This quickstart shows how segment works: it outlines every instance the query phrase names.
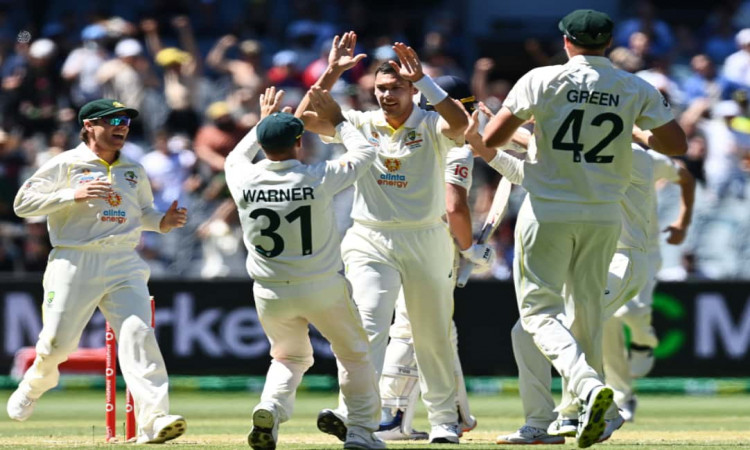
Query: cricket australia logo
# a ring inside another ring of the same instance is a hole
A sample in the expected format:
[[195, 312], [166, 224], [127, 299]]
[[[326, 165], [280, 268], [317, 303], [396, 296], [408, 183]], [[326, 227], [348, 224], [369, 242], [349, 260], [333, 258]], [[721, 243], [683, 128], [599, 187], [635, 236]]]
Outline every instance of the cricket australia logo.
[[401, 169], [401, 161], [398, 159], [392, 158], [388, 158], [384, 160], [384, 164], [386, 168], [389, 172], [395, 172]]
[[122, 108], [126, 107], [125, 105], [117, 101], [114, 101], [112, 104], [113, 106], [118, 108]]
[[138, 178], [135, 172], [131, 170], [128, 171], [124, 173], [125, 180], [129, 183], [131, 187], [135, 187], [136, 186], [138, 182]]
[[411, 149], [415, 149], [421, 147], [423, 141], [422, 134], [417, 132], [417, 131], [412, 129], [406, 133], [406, 142], [403, 144]]
[[120, 205], [122, 203], [122, 199], [121, 195], [114, 191], [111, 191], [107, 196], [106, 200], [108, 204], [112, 206], [112, 207], [116, 207]]

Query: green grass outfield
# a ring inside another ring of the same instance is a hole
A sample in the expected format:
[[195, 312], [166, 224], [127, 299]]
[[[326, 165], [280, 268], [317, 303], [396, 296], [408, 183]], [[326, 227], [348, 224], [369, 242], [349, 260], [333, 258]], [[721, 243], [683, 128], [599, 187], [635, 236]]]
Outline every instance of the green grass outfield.
[[[597, 447], [615, 449], [648, 449], [681, 448], [697, 449], [750, 448], [750, 395], [684, 396], [644, 394], [639, 397], [640, 402], [635, 423], [626, 425], [608, 442]], [[67, 391], [52, 391], [42, 398], [32, 418], [23, 423], [11, 422], [3, 412], [0, 422], [0, 448], [28, 449], [47, 448], [102, 448], [127, 444], [104, 444], [104, 392], [99, 390]], [[184, 415], [188, 423], [188, 432], [179, 439], [165, 444], [165, 448], [218, 449], [247, 448], [246, 437], [250, 424], [250, 412], [260, 396], [254, 392], [191, 392], [177, 391], [171, 395], [172, 411]], [[423, 443], [390, 443], [388, 448], [497, 449], [502, 447], [494, 444], [496, 435], [512, 432], [522, 424], [521, 400], [514, 394], [496, 395], [471, 395], [472, 410], [479, 422], [478, 428], [465, 435], [460, 446], [436, 445], [430, 446]], [[278, 448], [303, 449], [319, 448], [324, 449], [341, 448], [342, 444], [332, 437], [318, 432], [314, 423], [319, 408], [335, 406], [336, 395], [332, 393], [301, 392], [298, 396], [294, 418], [281, 426]], [[427, 429], [424, 409], [420, 406], [416, 422], [418, 429]], [[124, 418], [124, 398], [118, 398], [120, 429]], [[12, 391], [2, 389], [0, 396], [4, 404]], [[554, 448], [575, 448], [575, 441], [569, 437], [567, 445]]]

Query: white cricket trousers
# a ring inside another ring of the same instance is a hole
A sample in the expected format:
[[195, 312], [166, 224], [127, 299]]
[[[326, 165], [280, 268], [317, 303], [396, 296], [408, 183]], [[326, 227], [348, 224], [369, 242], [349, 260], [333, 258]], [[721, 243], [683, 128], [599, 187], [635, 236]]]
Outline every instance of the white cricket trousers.
[[647, 258], [648, 277], [645, 284], [636, 296], [615, 312], [615, 317], [620, 318], [624, 324], [630, 328], [631, 336], [631, 342], [641, 345], [654, 348], [658, 346], [658, 339], [652, 324], [652, 315], [653, 295], [657, 281], [655, 276], [661, 267], [662, 261], [659, 249], [655, 248], [649, 252]]
[[[515, 231], [514, 280], [521, 325], [532, 337], [533, 341], [560, 374], [568, 387], [578, 398], [585, 398], [589, 391], [603, 382], [601, 335], [603, 323], [602, 295], [606, 286], [608, 266], [614, 254], [621, 227], [619, 223], [586, 223], [540, 222], [526, 214], [520, 214]], [[565, 295], [569, 295], [573, 314], [566, 312]]]
[[58, 365], [67, 360], [68, 355], [77, 348], [82, 332], [98, 306], [114, 331], [118, 346], [118, 359], [123, 376], [133, 397], [139, 430], [150, 430], [156, 418], [169, 413], [168, 374], [151, 324], [151, 307], [147, 282], [150, 272], [148, 266], [133, 249], [110, 250], [93, 248], [80, 249], [59, 247], [52, 250], [44, 276], [43, 326], [36, 347], [37, 358], [26, 373], [19, 387], [28, 397], [37, 398], [59, 383]]
[[[550, 391], [552, 379], [549, 362], [536, 347], [530, 334], [524, 331], [519, 320], [513, 328], [511, 333], [515, 359], [519, 370], [519, 387], [527, 425], [545, 429], [556, 417], [554, 401]], [[618, 249], [610, 263], [606, 289], [603, 294], [603, 318], [611, 318], [613, 313], [638, 292], [648, 279], [646, 254], [637, 249]], [[616, 351], [624, 354], [624, 345], [618, 348], [613, 348], [617, 343], [612, 335], [607, 335], [607, 325], [612, 323], [613, 319], [605, 321], [603, 339], [603, 360], [606, 383], [614, 388], [618, 381], [623, 378], [620, 371], [613, 373], [619, 367], [618, 360], [612, 358]], [[557, 409], [561, 417], [574, 419], [578, 417], [577, 401], [564, 384], [561, 404]], [[572, 319], [561, 314], [561, 319], [565, 324]], [[622, 336], [622, 327], [620, 323], [619, 331]], [[571, 308], [570, 301], [567, 306]]]
[[420, 388], [431, 425], [457, 422], [457, 413], [455, 405], [456, 387], [454, 372], [455, 353], [451, 343], [451, 320], [453, 312], [453, 270], [454, 246], [446, 224], [440, 221], [432, 224], [411, 228], [375, 228], [356, 223], [348, 230], [342, 244], [342, 254], [346, 267], [346, 275], [352, 285], [354, 299], [371, 343], [374, 364], [378, 377], [382, 372], [389, 331], [399, 290], [403, 289], [404, 299], [411, 325], [415, 352], [420, 372]]
[[313, 363], [313, 350], [309, 337], [308, 324], [313, 324], [330, 343], [337, 360], [338, 376], [342, 399], [348, 410], [348, 424], [362, 427], [372, 431], [378, 428], [380, 413], [380, 403], [377, 379], [370, 357], [370, 345], [351, 297], [351, 291], [345, 277], [338, 275], [320, 280], [291, 285], [255, 281], [253, 292], [259, 319], [270, 342], [270, 353], [273, 359], [269, 368], [260, 401], [270, 401], [276, 405], [281, 423], [289, 420], [293, 412], [296, 390], [300, 383], [303, 375]]

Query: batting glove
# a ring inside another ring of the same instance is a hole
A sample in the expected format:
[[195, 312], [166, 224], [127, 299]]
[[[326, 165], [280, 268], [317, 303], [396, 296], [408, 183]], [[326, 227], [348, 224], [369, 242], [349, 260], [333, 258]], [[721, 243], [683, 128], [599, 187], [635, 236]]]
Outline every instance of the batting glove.
[[490, 268], [496, 256], [495, 250], [490, 246], [486, 244], [475, 244], [468, 248], [460, 251], [462, 257], [475, 264], [476, 269], [485, 270]]

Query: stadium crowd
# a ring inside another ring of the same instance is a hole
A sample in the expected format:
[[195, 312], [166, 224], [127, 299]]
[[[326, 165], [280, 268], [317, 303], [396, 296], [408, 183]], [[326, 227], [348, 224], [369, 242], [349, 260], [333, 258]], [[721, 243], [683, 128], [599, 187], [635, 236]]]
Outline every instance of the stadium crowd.
[[[357, 49], [369, 57], [338, 82], [331, 93], [344, 108], [375, 109], [372, 69], [385, 60], [397, 60], [390, 43], [403, 40], [416, 48], [430, 76], [455, 75], [470, 80], [476, 97], [497, 111], [514, 80], [502, 79], [502, 59], [482, 56], [471, 65], [462, 60], [460, 25], [448, 14], [450, 2], [416, 2], [411, 8], [430, 6], [430, 13], [391, 15], [378, 22], [366, 2], [242, 2], [238, 1], [169, 2], [137, 1], [115, 5], [105, 12], [64, 4], [53, 0], [18, 5], [0, 2], [0, 272], [25, 273], [43, 271], [50, 249], [44, 220], [23, 220], [13, 215], [12, 204], [20, 183], [51, 157], [78, 144], [80, 130], [75, 117], [81, 105], [99, 97], [115, 98], [142, 113], [133, 123], [124, 152], [144, 166], [151, 179], [157, 209], [165, 210], [175, 198], [192, 212], [187, 226], [168, 235], [145, 233], [138, 250], [151, 267], [153, 277], [245, 277], [245, 251], [235, 208], [226, 188], [223, 171], [225, 156], [259, 119], [258, 96], [270, 85], [286, 90], [285, 103], [294, 107], [324, 70], [332, 36], [353, 28], [360, 37]], [[750, 9], [750, 1], [725, 0], [712, 4], [699, 28], [662, 17], [651, 2], [641, 0], [622, 12], [609, 56], [621, 69], [634, 72], [658, 88], [671, 104], [690, 141], [685, 163], [698, 181], [694, 221], [685, 244], [673, 249], [663, 245], [664, 263], [659, 279], [750, 279]], [[513, 218], [523, 194], [520, 188], [513, 192], [511, 212], [494, 237], [499, 256], [489, 276], [510, 279], [513, 238]], [[476, 230], [488, 211], [498, 179], [495, 172], [477, 159], [471, 196]], [[563, 62], [562, 43], [557, 35], [550, 43], [527, 39], [524, 49], [537, 66]], [[341, 153], [342, 146], [324, 144], [314, 135], [305, 135], [305, 163], [320, 161]], [[676, 215], [678, 191], [667, 185], [660, 192], [660, 218], [667, 223]]]

